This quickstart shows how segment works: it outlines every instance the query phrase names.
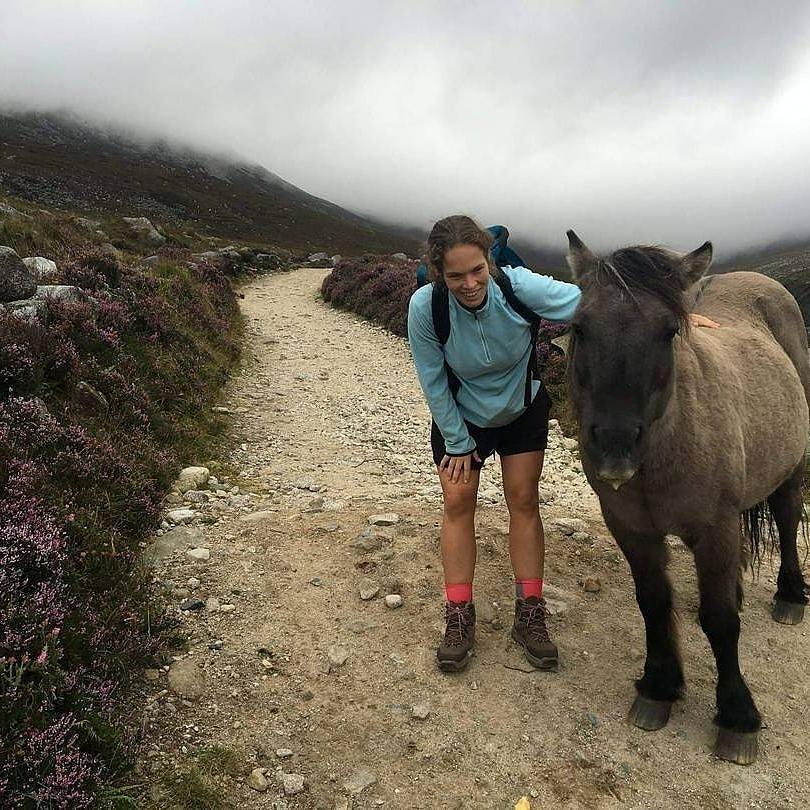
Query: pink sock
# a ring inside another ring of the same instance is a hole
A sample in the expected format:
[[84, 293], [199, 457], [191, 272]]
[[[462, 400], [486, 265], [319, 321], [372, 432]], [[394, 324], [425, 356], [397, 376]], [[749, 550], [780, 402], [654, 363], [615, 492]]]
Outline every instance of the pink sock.
[[472, 601], [472, 583], [463, 583], [459, 584], [445, 584], [445, 588], [446, 602], [465, 603]]
[[533, 597], [542, 598], [543, 579], [515, 579], [516, 597], [523, 598]]

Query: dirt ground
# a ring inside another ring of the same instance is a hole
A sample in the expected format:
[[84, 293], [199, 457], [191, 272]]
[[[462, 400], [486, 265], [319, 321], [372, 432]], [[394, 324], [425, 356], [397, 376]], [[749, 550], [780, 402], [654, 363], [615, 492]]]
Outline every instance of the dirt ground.
[[[255, 280], [243, 289], [249, 337], [242, 370], [224, 393], [222, 405], [233, 413], [232, 446], [219, 471], [221, 494], [195, 509], [186, 537], [157, 567], [187, 646], [170, 668], [150, 672], [144, 691], [146, 742], [139, 772], [163, 807], [161, 780], [213, 746], [232, 752], [237, 763], [211, 776], [231, 805], [249, 808], [511, 808], [525, 795], [532, 808], [801, 808], [810, 806], [806, 765], [808, 750], [808, 625], [780, 626], [768, 617], [775, 575], [766, 563], [756, 581], [748, 574], [740, 651], [742, 666], [765, 721], [757, 764], [744, 768], [713, 759], [714, 662], [699, 626], [692, 555], [673, 540], [670, 571], [675, 585], [688, 690], [665, 729], [650, 734], [631, 727], [625, 719], [643, 661], [643, 627], [626, 564], [605, 529], [570, 442], [552, 429], [542, 490], [547, 538], [547, 581], [555, 610], [550, 629], [561, 651], [558, 673], [534, 672], [509, 637], [513, 598], [503, 501], [495, 462], [485, 466], [477, 526], [479, 562], [475, 588], [479, 619], [476, 653], [467, 671], [456, 676], [439, 673], [433, 659], [442, 628], [442, 583], [438, 544], [440, 495], [428, 448], [429, 421], [405, 342], [353, 316], [332, 310], [317, 298], [325, 270], [302, 270]], [[559, 518], [579, 518], [586, 530], [567, 536], [554, 523]], [[369, 517], [384, 512], [400, 516], [393, 527], [370, 528]], [[187, 547], [209, 548], [207, 564], [188, 559]], [[266, 782], [252, 789], [248, 777], [255, 768], [266, 768]], [[599, 579], [602, 590], [589, 594], [580, 585], [586, 576]], [[187, 599], [209, 600], [205, 609], [180, 611]], [[401, 594], [402, 607], [386, 607], [385, 594]], [[379, 594], [365, 602], [358, 590], [379, 585]]]

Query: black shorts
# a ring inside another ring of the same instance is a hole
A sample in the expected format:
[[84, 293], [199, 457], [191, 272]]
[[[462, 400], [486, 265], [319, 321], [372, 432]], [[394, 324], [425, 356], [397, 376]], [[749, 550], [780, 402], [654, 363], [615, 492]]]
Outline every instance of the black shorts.
[[[477, 463], [473, 458], [472, 469], [481, 469], [486, 458], [496, 452], [501, 456], [506, 456], [535, 451], [546, 451], [548, 435], [548, 423], [551, 401], [545, 387], [541, 387], [531, 405], [514, 421], [501, 427], [483, 428], [465, 421], [471, 437], [476, 443], [476, 449], [482, 461]], [[431, 426], [431, 446], [435, 465], [439, 465], [446, 454], [445, 440], [434, 420]]]

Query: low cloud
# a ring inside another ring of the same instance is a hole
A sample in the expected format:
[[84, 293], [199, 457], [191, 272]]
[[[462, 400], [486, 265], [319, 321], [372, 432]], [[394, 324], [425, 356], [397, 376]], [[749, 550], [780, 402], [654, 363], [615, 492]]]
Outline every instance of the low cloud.
[[483, 2], [417, 3], [277, 3], [264, 0], [106, 3], [92, 0], [71, 3], [6, 0], [0, 8], [0, 104], [47, 110], [64, 107], [101, 124], [112, 123], [144, 136], [159, 135], [255, 161], [306, 190], [362, 213], [423, 227], [444, 214], [467, 210], [487, 222], [502, 221], [523, 238], [562, 247], [565, 228], [572, 227], [597, 248], [644, 240], [686, 248], [712, 238], [721, 254], [787, 236], [810, 236], [810, 109], [810, 6], [803, 2], [647, 2], [504, 2], [497, 9]]

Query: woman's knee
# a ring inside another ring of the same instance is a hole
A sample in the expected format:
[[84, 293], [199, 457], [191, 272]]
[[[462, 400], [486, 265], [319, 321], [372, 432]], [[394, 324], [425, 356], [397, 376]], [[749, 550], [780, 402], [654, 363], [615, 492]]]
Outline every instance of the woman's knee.
[[510, 514], [514, 513], [525, 514], [531, 514], [538, 513], [539, 509], [539, 500], [537, 487], [522, 486], [515, 487], [505, 492], [505, 497]]
[[447, 489], [444, 493], [444, 514], [452, 519], [464, 518], [474, 514], [477, 500], [477, 491], [470, 488], [461, 487]]

